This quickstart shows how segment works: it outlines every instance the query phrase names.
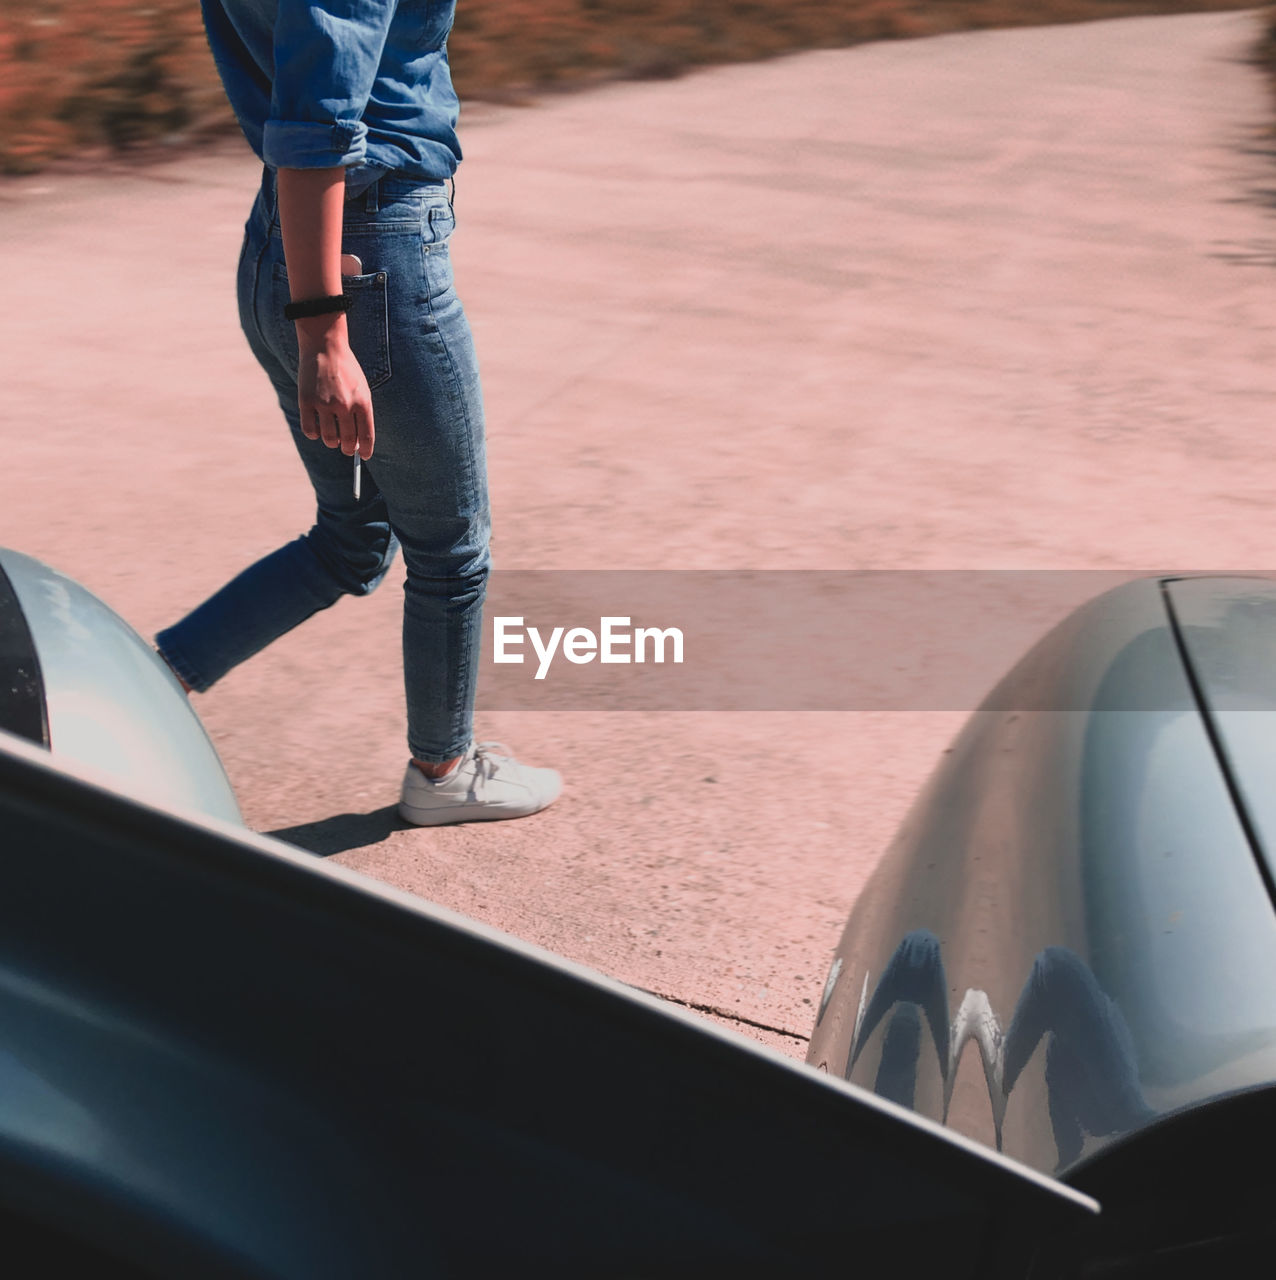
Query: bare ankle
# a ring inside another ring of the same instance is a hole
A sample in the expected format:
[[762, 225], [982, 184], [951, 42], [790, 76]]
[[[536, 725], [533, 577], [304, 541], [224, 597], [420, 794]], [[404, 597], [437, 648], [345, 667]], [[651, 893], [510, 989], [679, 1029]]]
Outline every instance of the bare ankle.
[[188, 694], [192, 692], [192, 686], [186, 682], [186, 681], [160, 650], [156, 649], [156, 653], [161, 657], [181, 685], [184, 691]]
[[427, 777], [435, 779], [442, 777], [451, 772], [459, 763], [462, 757], [458, 756], [448, 761], [440, 762], [430, 762], [413, 759], [413, 764]]

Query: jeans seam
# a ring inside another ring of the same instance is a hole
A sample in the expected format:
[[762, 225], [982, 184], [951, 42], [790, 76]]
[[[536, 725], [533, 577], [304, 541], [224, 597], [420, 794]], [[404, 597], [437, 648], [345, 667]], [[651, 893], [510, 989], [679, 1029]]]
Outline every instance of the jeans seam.
[[[467, 490], [472, 493], [475, 487], [476, 467], [474, 444], [474, 427], [466, 397], [462, 394], [461, 381], [450, 346], [438, 321], [429, 287], [429, 272], [427, 261], [430, 246], [422, 240], [422, 269], [426, 284], [425, 293], [426, 308], [435, 333], [445, 356], [449, 375], [449, 389], [454, 408], [458, 405], [465, 424], [466, 439], [465, 460], [466, 468], [465, 483]], [[471, 683], [471, 656], [467, 648], [458, 667], [458, 683], [462, 689], [469, 690]], [[461, 724], [467, 715], [467, 707], [472, 721], [472, 697], [457, 706], [456, 717], [451, 727], [454, 739], [458, 736]], [[481, 628], [476, 648], [481, 648]], [[477, 607], [482, 608], [484, 597], [480, 597]], [[477, 682], [476, 674], [473, 683]]]
[[467, 489], [472, 492], [474, 488], [476, 468], [473, 438], [473, 424], [466, 399], [461, 390], [461, 379], [457, 370], [451, 349], [435, 311], [433, 298], [430, 293], [427, 260], [430, 247], [422, 241], [422, 271], [426, 282], [425, 295], [426, 307], [434, 332], [437, 336], [447, 362], [450, 394], [454, 405], [459, 405], [465, 422], [466, 432], [466, 471], [465, 480]]
[[[263, 346], [269, 347], [262, 325], [261, 316], [261, 281], [263, 261], [269, 248], [270, 230], [260, 243], [253, 269], [251, 309], [252, 319], [257, 332], [257, 337]], [[273, 208], [270, 215], [270, 229], [273, 230], [276, 220]]]

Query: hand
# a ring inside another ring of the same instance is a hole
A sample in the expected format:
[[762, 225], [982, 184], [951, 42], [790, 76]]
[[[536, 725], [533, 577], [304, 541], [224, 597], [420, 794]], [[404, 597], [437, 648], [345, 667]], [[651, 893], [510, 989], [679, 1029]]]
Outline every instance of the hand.
[[351, 458], [357, 450], [365, 461], [372, 456], [375, 436], [371, 396], [366, 377], [349, 345], [345, 315], [306, 318], [296, 322], [299, 354], [298, 375], [298, 405], [302, 432], [310, 440], [322, 439], [329, 448], [339, 448]]

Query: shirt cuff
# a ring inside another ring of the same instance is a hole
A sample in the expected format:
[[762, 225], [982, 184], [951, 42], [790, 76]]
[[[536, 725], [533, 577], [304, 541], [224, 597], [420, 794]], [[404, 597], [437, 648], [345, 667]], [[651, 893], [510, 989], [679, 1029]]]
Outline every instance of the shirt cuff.
[[327, 123], [311, 122], [291, 122], [267, 120], [263, 133], [263, 161], [272, 168], [317, 168], [348, 167], [362, 162], [366, 154], [366, 126], [360, 121]]

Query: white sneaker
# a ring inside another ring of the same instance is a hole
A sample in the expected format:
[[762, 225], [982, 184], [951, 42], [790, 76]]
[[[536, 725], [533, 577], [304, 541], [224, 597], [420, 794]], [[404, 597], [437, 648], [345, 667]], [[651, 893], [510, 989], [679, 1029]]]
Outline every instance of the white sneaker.
[[492, 749], [504, 745], [497, 743], [472, 743], [459, 763], [449, 775], [437, 780], [429, 779], [410, 760], [404, 779], [398, 812], [405, 821], [418, 825], [438, 825], [515, 818], [535, 813], [552, 803], [561, 792], [562, 779], [554, 769], [530, 767]]

